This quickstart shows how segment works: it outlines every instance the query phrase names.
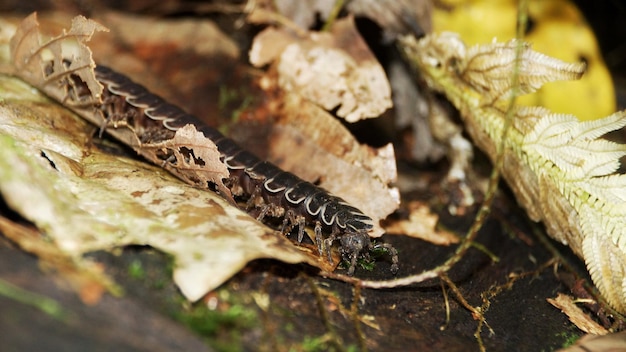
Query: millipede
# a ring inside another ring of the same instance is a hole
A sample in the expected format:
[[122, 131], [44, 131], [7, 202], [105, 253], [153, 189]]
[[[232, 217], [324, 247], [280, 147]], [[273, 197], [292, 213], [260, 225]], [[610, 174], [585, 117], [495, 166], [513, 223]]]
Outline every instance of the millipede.
[[[384, 249], [392, 258], [391, 272], [396, 273], [398, 269], [398, 257], [396, 249], [388, 243], [373, 243], [368, 233], [373, 227], [373, 220], [358, 209], [337, 196], [278, 167], [270, 162], [262, 160], [195, 116], [187, 113], [179, 107], [166, 101], [126, 76], [107, 67], [98, 65], [95, 69], [95, 77], [105, 87], [97, 111], [102, 114], [104, 121], [100, 129], [100, 134], [111, 126], [116, 127], [119, 122], [132, 126], [139, 140], [143, 142], [173, 138], [176, 131], [186, 125], [192, 124], [217, 146], [221, 160], [229, 170], [231, 176], [223, 182], [233, 196], [246, 200], [246, 211], [257, 210], [257, 220], [263, 220], [267, 217], [283, 218], [281, 232], [286, 235], [297, 227], [297, 241], [302, 243], [306, 225], [314, 229], [315, 242], [320, 256], [326, 255], [332, 264], [331, 250], [333, 243], [338, 241], [342, 258], [349, 262], [348, 274], [353, 275], [359, 257], [369, 257], [369, 252], [374, 249]], [[67, 82], [67, 91], [76, 97], [86, 93], [81, 91], [80, 78], [72, 76]], [[176, 163], [175, 158], [166, 154], [158, 157], [165, 163]]]

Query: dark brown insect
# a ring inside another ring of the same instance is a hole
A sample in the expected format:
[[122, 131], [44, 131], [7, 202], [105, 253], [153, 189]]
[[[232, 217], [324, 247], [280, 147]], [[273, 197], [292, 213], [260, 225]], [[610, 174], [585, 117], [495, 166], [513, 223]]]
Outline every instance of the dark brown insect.
[[[353, 274], [359, 256], [368, 256], [371, 249], [383, 248], [392, 256], [392, 272], [397, 272], [398, 264], [397, 252], [389, 243], [372, 244], [368, 233], [373, 227], [373, 220], [342, 199], [331, 194], [325, 190], [301, 179], [293, 174], [282, 170], [273, 164], [260, 159], [194, 116], [186, 113], [181, 108], [169, 103], [123, 75], [103, 66], [97, 66], [95, 70], [97, 80], [104, 85], [103, 102], [99, 109], [104, 116], [103, 132], [108, 126], [115, 126], [121, 122], [131, 126], [142, 142], [172, 138], [176, 130], [188, 124], [192, 124], [208, 138], [215, 143], [221, 155], [221, 159], [230, 171], [231, 176], [225, 183], [234, 196], [247, 200], [248, 210], [257, 209], [259, 221], [268, 216], [279, 218], [283, 216], [282, 233], [289, 233], [294, 227], [298, 228], [297, 241], [303, 241], [305, 225], [311, 225], [314, 229], [316, 242], [320, 256], [325, 252], [332, 263], [331, 248], [333, 243], [339, 240], [342, 257], [350, 262], [348, 273]], [[162, 155], [163, 163], [173, 163], [177, 161], [169, 155]]]

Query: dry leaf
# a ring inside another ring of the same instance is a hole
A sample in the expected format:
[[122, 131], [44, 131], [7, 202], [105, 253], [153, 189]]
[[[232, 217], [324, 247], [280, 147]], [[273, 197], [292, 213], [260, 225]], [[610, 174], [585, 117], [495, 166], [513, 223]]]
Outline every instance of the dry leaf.
[[[383, 71], [356, 31], [352, 17], [336, 22], [331, 33], [309, 33], [306, 38], [298, 37], [286, 30], [269, 28], [257, 35], [250, 53], [250, 60], [253, 65], [260, 66], [273, 62], [277, 70], [270, 70], [261, 81], [262, 88], [269, 92], [275, 92], [280, 87], [276, 100], [267, 104], [270, 111], [277, 117], [269, 138], [272, 142], [269, 148], [268, 158], [283, 168], [311, 182], [318, 182], [320, 186], [343, 198], [372, 218], [376, 224], [395, 210], [399, 204], [399, 193], [397, 189], [389, 186], [397, 177], [393, 147], [389, 145], [376, 150], [359, 144], [346, 128], [320, 107], [331, 109], [343, 103], [336, 113], [340, 116], [349, 114], [360, 119], [366, 116], [377, 116], [390, 106], [389, 87]], [[376, 237], [382, 235], [384, 231], [378, 225], [369, 235]], [[363, 94], [374, 94], [370, 97], [358, 94], [350, 90], [357, 86]], [[363, 112], [348, 112], [356, 103]], [[370, 81], [370, 83], [350, 85], [358, 80]], [[288, 58], [290, 54], [303, 55], [300, 59]], [[344, 71], [340, 66], [346, 62], [350, 71]], [[349, 121], [356, 121], [351, 117], [345, 117]], [[379, 107], [372, 108], [367, 104], [373, 104]], [[379, 83], [385, 87], [375, 88]]]
[[341, 197], [364, 212], [374, 220], [376, 228], [369, 235], [373, 237], [380, 237], [384, 232], [378, 225], [379, 220], [383, 219], [397, 209], [400, 201], [398, 189], [389, 185], [397, 179], [395, 156], [391, 145], [377, 150], [367, 146], [360, 145], [345, 127], [321, 108], [295, 94], [285, 93], [279, 97], [282, 103], [274, 115], [279, 117], [272, 127], [268, 158], [277, 162], [279, 166], [311, 182], [319, 182], [320, 186]]
[[257, 67], [275, 59], [279, 85], [283, 90], [295, 92], [330, 111], [338, 107], [336, 114], [350, 122], [355, 122], [366, 118], [377, 117], [392, 106], [390, 87], [383, 69], [370, 51], [354, 26], [353, 18], [349, 17], [336, 22], [329, 33], [310, 33], [308, 38], [298, 38], [287, 34], [282, 30], [268, 28], [256, 37], [250, 52], [250, 62]]
[[153, 143], [143, 143], [141, 147], [144, 156], [148, 153], [152, 155], [148, 159], [154, 161], [160, 160], [157, 153], [161, 152], [166, 155], [171, 155], [176, 159], [175, 166], [171, 163], [164, 163], [163, 167], [174, 174], [187, 183], [200, 188], [205, 188], [208, 181], [217, 185], [222, 195], [230, 195], [230, 191], [222, 184], [221, 180], [228, 177], [228, 171], [224, 164], [220, 161], [220, 153], [214, 143], [205, 137], [203, 133], [196, 130], [195, 126], [188, 124], [177, 130], [173, 138]]
[[460, 242], [459, 238], [453, 233], [443, 230], [437, 230], [436, 228], [439, 218], [437, 215], [432, 213], [427, 205], [420, 202], [411, 202], [408, 206], [410, 211], [409, 215], [409, 219], [396, 221], [385, 227], [385, 230], [390, 233], [406, 235], [411, 237], [418, 238], [437, 245], [448, 245]]
[[60, 101], [64, 100], [66, 92], [59, 89], [57, 80], [61, 78], [59, 75], [69, 72], [81, 78], [95, 98], [99, 98], [103, 88], [93, 77], [92, 71], [95, 66], [89, 48], [84, 45], [97, 31], [109, 31], [96, 22], [79, 15], [73, 19], [71, 29], [63, 32], [60, 36], [43, 44], [38, 26], [36, 14], [32, 14], [23, 21], [18, 28], [10, 43], [10, 50], [13, 64], [23, 80], [43, 90]]
[[[268, 148], [267, 158], [274, 162], [282, 168], [320, 186], [341, 197], [375, 220], [376, 224], [397, 209], [400, 200], [398, 189], [389, 185], [396, 181], [397, 175], [395, 156], [392, 145], [376, 149], [358, 143], [352, 134], [336, 119], [318, 106], [295, 92], [279, 90], [280, 94], [275, 94], [275, 101], [270, 101], [266, 104], [271, 115], [275, 116], [269, 137], [263, 138], [272, 141]], [[265, 31], [282, 40], [275, 41], [267, 41], [268, 46], [258, 47], [260, 51], [252, 52], [259, 61], [267, 60], [273, 49], [266, 53], [260, 49], [283, 47], [293, 39], [287, 32]], [[261, 87], [270, 93], [276, 91], [275, 77], [270, 73], [261, 80]], [[378, 227], [369, 234], [373, 237], [378, 237], [385, 231]], [[245, 132], [241, 137], [233, 136], [244, 144], [250, 138]]]
[[[35, 13], [24, 20], [11, 40], [12, 60], [16, 68], [16, 74], [31, 84], [63, 104], [70, 107], [77, 113], [97, 126], [107, 126], [111, 121], [106, 121], [103, 112], [93, 107], [100, 104], [104, 95], [108, 94], [96, 78], [93, 70], [95, 66], [90, 50], [85, 44], [96, 30], [107, 30], [94, 21], [78, 16], [72, 20], [72, 27], [69, 32], [65, 32], [49, 41], [42, 41]], [[131, 114], [117, 114], [112, 128], [106, 129], [108, 133], [132, 148], [145, 158], [158, 165], [162, 165], [169, 171], [185, 181], [196, 186], [205, 187], [209, 184], [215, 184], [225, 197], [230, 197], [230, 193], [221, 181], [229, 176], [226, 166], [219, 160], [219, 154], [213, 142], [201, 134], [189, 135], [190, 131], [184, 131], [173, 140], [169, 140], [167, 134], [147, 145], [141, 142], [141, 136], [133, 123], [127, 121], [135, 116]], [[164, 163], [157, 150], [171, 148], [179, 164]], [[143, 89], [140, 85], [134, 85], [134, 90]], [[193, 143], [182, 147], [181, 143], [188, 142]], [[191, 164], [184, 158], [191, 158]]]
[[555, 299], [548, 298], [547, 301], [567, 315], [572, 323], [585, 333], [597, 335], [606, 335], [608, 331], [586, 314], [576, 305], [572, 297], [559, 293]]
[[[311, 259], [300, 252], [289, 240], [258, 222], [245, 213], [232, 206], [216, 194], [185, 185], [160, 169], [141, 162], [110, 155], [88, 147], [93, 128], [52, 103], [44, 103], [27, 88], [22, 86], [22, 100], [7, 100], [0, 108], [0, 191], [9, 206], [43, 230], [64, 253], [77, 257], [87, 252], [132, 244], [149, 245], [175, 256], [174, 279], [189, 300], [196, 300], [225, 281], [253, 259], [270, 257], [292, 263], [302, 261], [319, 266], [317, 259]], [[20, 86], [19, 81], [0, 76], [1, 85], [14, 84]]]

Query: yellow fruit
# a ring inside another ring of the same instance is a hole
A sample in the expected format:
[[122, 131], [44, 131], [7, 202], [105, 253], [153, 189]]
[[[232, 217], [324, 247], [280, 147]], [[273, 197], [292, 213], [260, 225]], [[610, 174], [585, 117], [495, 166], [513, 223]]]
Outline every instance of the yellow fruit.
[[[545, 85], [542, 89], [531, 95], [520, 97], [519, 102], [525, 105], [544, 106], [555, 112], [574, 114], [582, 120], [595, 119], [609, 114], [616, 110], [615, 95], [611, 77], [602, 58], [595, 36], [579, 10], [567, 0], [529, 0], [529, 32], [524, 39], [533, 44], [533, 49], [568, 62], [586, 61], [587, 71], [581, 80], [574, 82], [556, 82]], [[495, 37], [499, 41], [505, 41], [515, 37], [515, 24], [517, 20], [517, 0], [441, 0], [433, 15], [433, 32], [449, 31], [458, 32], [468, 45], [490, 43]]]

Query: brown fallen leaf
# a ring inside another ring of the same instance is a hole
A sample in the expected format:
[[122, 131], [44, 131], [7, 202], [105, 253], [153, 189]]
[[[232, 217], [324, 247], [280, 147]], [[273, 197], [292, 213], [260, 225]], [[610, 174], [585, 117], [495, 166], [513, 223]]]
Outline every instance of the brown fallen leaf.
[[337, 109], [336, 114], [349, 122], [355, 122], [367, 118], [377, 117], [392, 106], [390, 87], [384, 71], [357, 31], [352, 16], [335, 22], [330, 32], [310, 32], [306, 38], [299, 38], [286, 32], [282, 29], [268, 28], [255, 37], [250, 53], [250, 62], [257, 67], [274, 61], [278, 76], [278, 84], [283, 90], [295, 92], [328, 110]]
[[439, 245], [448, 245], [460, 242], [458, 237], [453, 233], [443, 230], [436, 229], [437, 224], [439, 219], [437, 215], [432, 213], [427, 205], [420, 202], [415, 201], [409, 203], [409, 218], [406, 220], [395, 221], [384, 228], [389, 233], [406, 235]]
[[[140, 155], [157, 165], [161, 165], [179, 178], [196, 186], [205, 187], [209, 184], [214, 184], [228, 198], [230, 194], [222, 181], [229, 176], [228, 169], [219, 158], [220, 154], [212, 141], [201, 133], [193, 133], [194, 126], [177, 132], [173, 139], [167, 134], [160, 133], [150, 137], [150, 143], [145, 143], [143, 133], [149, 133], [147, 127], [138, 125], [134, 118], [134, 114], [116, 112], [114, 121], [108, 121], [102, 111], [96, 108], [101, 105], [104, 99], [111, 99], [109, 93], [97, 79], [94, 72], [95, 64], [90, 50], [86, 43], [96, 31], [108, 30], [96, 22], [79, 15], [73, 19], [71, 29], [49, 40], [42, 39], [35, 12], [23, 21], [10, 41], [11, 58], [16, 70], [15, 74], [56, 100], [71, 108], [81, 116], [97, 126], [105, 127], [114, 125], [106, 131], [118, 140], [131, 147]], [[168, 149], [173, 151], [178, 163], [165, 163], [158, 151]], [[142, 89], [142, 86], [134, 85], [133, 90]], [[179, 144], [186, 142], [192, 143], [183, 147]], [[190, 158], [191, 163], [187, 162], [185, 158]], [[185, 155], [180, 154], [186, 149]]]
[[599, 335], [606, 335], [608, 331], [586, 314], [576, 305], [573, 298], [567, 295], [559, 293], [555, 299], [549, 298], [546, 300], [567, 315], [572, 323], [581, 330], [588, 334]]
[[[376, 224], [394, 211], [399, 206], [399, 192], [389, 185], [397, 179], [394, 151], [391, 145], [376, 149], [360, 144], [340, 122], [326, 111], [341, 105], [336, 113], [351, 122], [368, 117], [377, 117], [390, 106], [390, 88], [382, 69], [355, 29], [353, 19], [349, 17], [336, 22], [329, 33], [313, 32], [296, 35], [286, 29], [268, 28], [256, 36], [250, 54], [250, 62], [257, 67], [272, 63], [272, 67], [260, 80], [260, 86], [273, 98], [266, 103], [270, 115], [275, 117], [271, 129], [270, 142], [267, 157], [283, 168], [340, 196], [374, 219]], [[375, 238], [383, 234], [383, 229], [378, 227], [369, 234]]]
[[377, 149], [359, 144], [346, 128], [340, 122], [318, 106], [296, 94], [285, 92], [279, 96], [280, 104], [267, 103], [276, 119], [270, 127], [269, 145], [267, 157], [283, 168], [310, 182], [317, 182], [320, 186], [341, 197], [375, 220], [376, 228], [369, 234], [373, 237], [380, 237], [384, 232], [377, 223], [396, 210], [400, 202], [398, 190], [390, 185], [397, 177], [394, 152], [391, 145]]

